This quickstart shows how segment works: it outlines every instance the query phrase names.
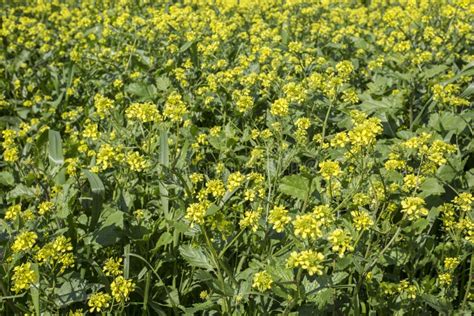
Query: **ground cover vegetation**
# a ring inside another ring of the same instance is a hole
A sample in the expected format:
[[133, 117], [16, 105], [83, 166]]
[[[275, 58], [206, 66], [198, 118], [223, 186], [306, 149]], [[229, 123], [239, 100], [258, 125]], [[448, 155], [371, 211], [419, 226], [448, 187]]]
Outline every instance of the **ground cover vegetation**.
[[134, 315], [212, 314], [217, 315], [322, 315], [326, 314], [371, 315], [469, 314], [474, 306], [473, 263], [474, 222], [473, 211], [474, 161], [473, 120], [474, 68], [473, 37], [474, 3], [468, 0], [332, 1], [325, 0], [199, 1], [52, 1], [2, 1], [0, 16], [0, 312], [6, 315], [79, 315], [107, 313]]

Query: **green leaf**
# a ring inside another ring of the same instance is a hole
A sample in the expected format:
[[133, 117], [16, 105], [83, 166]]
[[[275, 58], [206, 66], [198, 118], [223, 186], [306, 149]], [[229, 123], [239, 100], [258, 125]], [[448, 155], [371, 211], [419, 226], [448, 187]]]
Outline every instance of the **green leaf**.
[[336, 285], [342, 282], [349, 274], [347, 272], [341, 271], [343, 272], [334, 272], [332, 275], [332, 281], [333, 285]]
[[32, 267], [38, 279], [37, 280], [37, 285], [35, 286], [30, 287], [30, 292], [32, 300], [36, 315], [40, 315], [40, 302], [39, 295], [40, 295], [39, 291], [39, 287], [40, 279], [39, 281], [40, 275], [39, 270], [37, 264], [32, 264]]
[[438, 131], [455, 131], [456, 133], [460, 133], [467, 127], [466, 123], [459, 115], [449, 112], [444, 112], [440, 113], [435, 113], [430, 116], [429, 125]]
[[[168, 134], [168, 130], [161, 130], [160, 137], [160, 155], [159, 157], [161, 166], [165, 168], [169, 168], [169, 153]], [[169, 212], [169, 199], [168, 195], [169, 193], [166, 185], [163, 181], [159, 181], [159, 186], [161, 202], [164, 214], [167, 216]]]
[[184, 315], [194, 315], [199, 312], [201, 311], [208, 310], [212, 310], [212, 308], [214, 305], [214, 303], [212, 301], [208, 300], [208, 301], [201, 303], [195, 303], [194, 302], [193, 307], [186, 308], [184, 312]]
[[279, 186], [279, 191], [283, 193], [302, 200], [306, 199], [310, 193], [310, 181], [306, 178], [300, 175], [291, 175], [283, 178]]
[[63, 165], [64, 161], [61, 136], [59, 132], [53, 130], [49, 130], [48, 133], [48, 147], [49, 159], [52, 164], [59, 165]]
[[160, 248], [160, 247], [168, 244], [172, 242], [173, 240], [173, 235], [168, 232], [164, 232], [160, 237], [157, 242], [155, 248], [155, 249]]
[[452, 307], [448, 301], [444, 298], [437, 297], [433, 295], [425, 293], [421, 295], [422, 300], [428, 304], [430, 306], [442, 314], [449, 314], [450, 311], [452, 311]]
[[193, 267], [202, 268], [207, 270], [211, 270], [215, 267], [211, 263], [209, 259], [210, 255], [205, 253], [203, 249], [200, 247], [195, 248], [189, 245], [184, 245], [179, 247], [180, 255]]
[[193, 44], [195, 42], [191, 41], [189, 41], [187, 42], [180, 47], [179, 52], [180, 53], [182, 53], [189, 49]]
[[216, 205], [213, 202], [208, 208], [206, 212], [206, 216], [211, 216], [215, 214], [220, 208], [220, 207]]
[[85, 301], [87, 298], [87, 290], [88, 290], [86, 281], [78, 276], [69, 276], [65, 282], [57, 289], [56, 288], [55, 294], [58, 296], [55, 300], [56, 304], [61, 308], [77, 302]]
[[92, 193], [98, 195], [103, 196], [105, 192], [105, 188], [101, 180], [97, 174], [90, 172], [92, 171], [86, 170], [84, 168], [83, 172], [86, 177], [87, 177]]
[[13, 199], [20, 198], [27, 199], [31, 199], [36, 197], [35, 193], [33, 189], [28, 187], [23, 184], [18, 184], [17, 186], [8, 193], [8, 199]]
[[468, 87], [462, 92], [461, 97], [465, 98], [469, 98], [470, 96], [474, 94], [474, 83], [470, 83]]
[[124, 213], [118, 210], [111, 210], [112, 212], [110, 213], [102, 224], [100, 228], [95, 234], [95, 241], [99, 244], [103, 246], [108, 246], [113, 245], [120, 241], [121, 237], [123, 236], [124, 220]]
[[473, 168], [469, 170], [468, 170], [465, 176], [469, 187], [470, 189], [474, 188], [474, 168]]
[[329, 305], [332, 305], [334, 302], [334, 290], [329, 288], [324, 288], [317, 292], [311, 299], [311, 301], [315, 303], [319, 310], [323, 309]]
[[139, 83], [130, 83], [125, 89], [126, 92], [139, 97], [141, 101], [147, 101], [151, 100], [157, 95], [157, 91], [155, 86], [151, 84]]
[[448, 69], [448, 66], [444, 65], [436, 65], [428, 69], [423, 72], [423, 75], [425, 79], [429, 79], [434, 77], [438, 75]]
[[163, 77], [158, 77], [156, 80], [156, 86], [158, 90], [165, 91], [171, 86], [171, 82], [169, 78], [167, 77], [161, 76]]
[[14, 183], [14, 179], [13, 175], [9, 172], [5, 171], [1, 171], [3, 172], [0, 172], [0, 184], [6, 186], [12, 186]]
[[443, 187], [436, 178], [429, 178], [425, 180], [424, 180], [422, 184], [421, 183], [420, 188], [422, 191], [420, 195], [425, 198], [426, 197], [433, 195], [439, 195], [445, 192], [444, 188]]
[[101, 180], [97, 175], [93, 173], [88, 170], [83, 169], [83, 172], [87, 178], [91, 188], [93, 201], [91, 218], [89, 227], [90, 231], [94, 231], [96, 226], [99, 219], [102, 208], [103, 199], [105, 192], [105, 188]]

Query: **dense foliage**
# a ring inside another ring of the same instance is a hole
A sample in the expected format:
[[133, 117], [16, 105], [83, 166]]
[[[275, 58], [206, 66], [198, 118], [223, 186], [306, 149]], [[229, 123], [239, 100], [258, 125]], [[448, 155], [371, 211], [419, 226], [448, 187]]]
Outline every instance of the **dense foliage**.
[[0, 310], [3, 314], [76, 315], [113, 312], [136, 315], [201, 314], [315, 314], [468, 314], [474, 306], [473, 268], [474, 214], [472, 210], [474, 178], [473, 138], [474, 4], [471, 0], [330, 1], [324, 0], [207, 1], [203, 0], [167, 1], [56, 1], [40, 0], [29, 3], [2, 1], [0, 15], [0, 150]]

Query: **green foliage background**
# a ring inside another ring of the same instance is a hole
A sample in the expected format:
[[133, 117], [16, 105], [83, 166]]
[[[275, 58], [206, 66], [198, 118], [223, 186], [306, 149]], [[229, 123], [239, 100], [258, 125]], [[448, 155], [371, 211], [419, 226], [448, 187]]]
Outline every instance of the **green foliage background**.
[[[38, 1], [30, 4], [12, 0], [0, 3], [0, 120], [2, 148], [0, 179], [0, 311], [4, 314], [92, 314], [96, 311], [148, 315], [189, 314], [315, 314], [465, 314], [472, 311], [474, 294], [472, 252], [474, 229], [471, 192], [474, 185], [472, 83], [474, 73], [473, 34], [474, 3], [466, 0], [406, 1], [195, 1]], [[103, 265], [109, 259], [120, 260], [117, 274], [134, 283], [132, 292], [115, 288], [117, 276], [109, 275]], [[110, 297], [101, 307], [90, 299], [95, 292]], [[314, 251], [307, 259], [288, 260], [307, 251]], [[316, 215], [319, 206], [327, 206], [328, 213]], [[30, 280], [20, 267], [34, 276]], [[284, 211], [276, 220], [278, 207]], [[363, 224], [357, 214], [365, 214]]]

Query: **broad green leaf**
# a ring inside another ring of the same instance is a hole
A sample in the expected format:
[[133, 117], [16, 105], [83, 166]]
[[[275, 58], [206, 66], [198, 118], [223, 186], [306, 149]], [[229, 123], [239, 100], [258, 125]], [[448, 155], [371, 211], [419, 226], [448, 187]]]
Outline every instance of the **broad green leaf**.
[[0, 172], [0, 184], [6, 186], [12, 186], [14, 183], [14, 179], [13, 175], [9, 172], [5, 171], [1, 171], [3, 172]]
[[300, 175], [291, 175], [283, 178], [280, 183], [279, 187], [279, 191], [283, 193], [302, 200], [306, 199], [310, 193], [310, 181], [306, 178]]
[[103, 246], [109, 246], [117, 243], [123, 237], [124, 219], [123, 212], [117, 210], [111, 211], [112, 211], [107, 217], [100, 227], [98, 231], [94, 234], [95, 236], [95, 241], [99, 244]]
[[89, 227], [90, 231], [94, 231], [97, 223], [99, 219], [101, 213], [103, 200], [105, 192], [105, 188], [101, 180], [98, 175], [87, 170], [83, 169], [83, 172], [87, 178], [92, 192], [93, 203], [92, 208], [92, 212]]
[[332, 281], [333, 285], [336, 285], [342, 282], [349, 274], [347, 272], [341, 271], [343, 272], [333, 272], [332, 276]]
[[184, 315], [195, 315], [196, 313], [201, 314], [197, 312], [207, 310], [211, 310], [214, 305], [216, 304], [209, 300], [208, 301], [201, 303], [197, 303], [193, 304], [193, 307], [186, 308], [184, 312]]
[[27, 199], [31, 199], [36, 197], [35, 191], [31, 188], [28, 187], [23, 184], [18, 184], [15, 188], [10, 191], [9, 192], [7, 196], [8, 199], [14, 199], [18, 198]]
[[155, 248], [159, 248], [160, 247], [168, 244], [172, 242], [173, 240], [173, 235], [168, 232], [164, 232], [160, 237], [157, 242]]
[[469, 170], [468, 170], [465, 176], [468, 184], [469, 188], [474, 188], [474, 168]]
[[155, 86], [151, 84], [141, 83], [130, 83], [125, 89], [126, 92], [139, 97], [141, 101], [147, 101], [151, 100], [157, 95], [157, 91]]
[[220, 208], [220, 207], [216, 205], [213, 202], [208, 208], [206, 212], [206, 216], [211, 216], [215, 214]]
[[162, 76], [163, 77], [158, 77], [156, 80], [156, 86], [158, 90], [165, 91], [171, 86], [171, 82], [168, 77]]
[[453, 131], [457, 133], [461, 133], [466, 127], [466, 123], [459, 115], [449, 112], [444, 112], [440, 113], [435, 113], [430, 116], [429, 125], [438, 131]]
[[421, 183], [420, 188], [422, 191], [420, 195], [422, 196], [420, 197], [427, 197], [433, 195], [439, 195], [445, 192], [444, 188], [443, 187], [436, 178], [429, 178], [425, 180], [424, 180], [422, 184]]
[[212, 270], [214, 267], [210, 260], [210, 255], [205, 253], [203, 249], [200, 247], [195, 248], [189, 245], [184, 245], [179, 247], [180, 254], [188, 263], [190, 265], [194, 267], [201, 268], [208, 270]]
[[55, 300], [56, 304], [60, 307], [65, 307], [69, 305], [77, 302], [81, 302], [86, 300], [88, 296], [87, 291], [88, 289], [86, 281], [82, 279], [78, 276], [68, 276], [67, 281], [63, 282], [61, 286], [57, 290], [56, 288], [55, 294], [57, 295], [57, 299]]
[[83, 172], [84, 174], [87, 178], [90, 185], [90, 187], [93, 193], [97, 195], [103, 196], [105, 192], [105, 188], [101, 180], [97, 174], [91, 172], [91, 171], [84, 169]]
[[451, 310], [452, 312], [452, 307], [448, 301], [444, 298], [437, 297], [431, 294], [425, 293], [421, 295], [422, 300], [441, 314], [449, 314]]
[[49, 158], [52, 163], [57, 165], [61, 165], [65, 162], [64, 161], [61, 136], [59, 132], [53, 130], [49, 130], [48, 133], [48, 148]]
[[187, 42], [180, 47], [179, 52], [180, 53], [182, 53], [189, 49], [193, 44], [195, 42], [191, 41], [189, 41]]
[[449, 68], [445, 65], [436, 65], [428, 69], [423, 72], [423, 75], [425, 79], [429, 79], [434, 77], [440, 74]]
[[315, 303], [318, 308], [318, 309], [322, 309], [334, 303], [334, 298], [335, 300], [334, 294], [334, 290], [330, 288], [323, 288], [310, 297], [310, 301]]
[[40, 315], [41, 306], [40, 305], [40, 290], [39, 292], [40, 276], [39, 270], [37, 264], [32, 264], [32, 267], [35, 273], [37, 279], [36, 281], [36, 285], [31, 287], [30, 288], [30, 292], [34, 308], [36, 315]]

